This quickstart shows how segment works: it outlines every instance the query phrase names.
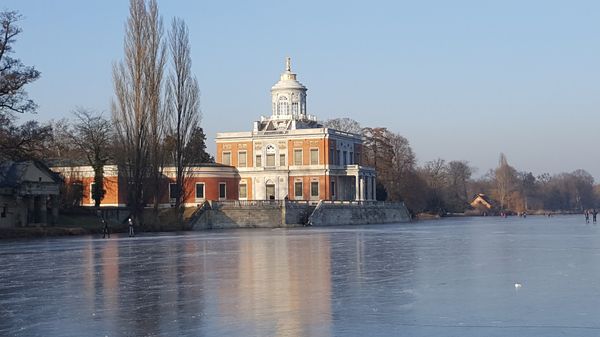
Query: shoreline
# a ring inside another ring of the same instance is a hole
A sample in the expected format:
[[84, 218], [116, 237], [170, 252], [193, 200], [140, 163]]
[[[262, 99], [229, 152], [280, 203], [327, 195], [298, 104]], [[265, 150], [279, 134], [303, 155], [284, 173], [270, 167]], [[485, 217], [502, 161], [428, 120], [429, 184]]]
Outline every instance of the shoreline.
[[[0, 240], [42, 238], [68, 236], [102, 235], [102, 227], [68, 226], [42, 226], [38, 227], [28, 227], [0, 228]], [[143, 231], [136, 227], [136, 233], [151, 233], [162, 232], [166, 233], [177, 232], [198, 231], [191, 228], [187, 225], [162, 224], [164, 225], [151, 224], [143, 226]], [[421, 213], [412, 218], [410, 223], [417, 223], [423, 221], [429, 221], [442, 220], [448, 218], [461, 218], [488, 217], [492, 218], [499, 217], [498, 215], [488, 215], [488, 216], [458, 213], [442, 216], [433, 214]], [[111, 227], [111, 234], [118, 234], [127, 233], [128, 229], [126, 225], [116, 225]], [[564, 215], [577, 215], [584, 213], [568, 212], [552, 212], [553, 216]], [[547, 216], [542, 212], [535, 212], [528, 215], [531, 216]], [[508, 217], [519, 217], [516, 215], [511, 215]], [[203, 229], [199, 231], [211, 230], [213, 229]]]

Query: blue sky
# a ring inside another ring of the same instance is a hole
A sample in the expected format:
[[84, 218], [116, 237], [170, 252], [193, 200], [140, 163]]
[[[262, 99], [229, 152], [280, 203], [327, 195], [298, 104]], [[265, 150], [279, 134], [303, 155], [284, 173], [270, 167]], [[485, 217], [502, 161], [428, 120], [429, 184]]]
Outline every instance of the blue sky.
[[[583, 168], [600, 179], [600, 1], [195, 1], [162, 1], [158, 3], [166, 26], [174, 15], [183, 18], [189, 24], [194, 71], [201, 85], [202, 124], [207, 132], [210, 151], [214, 150], [214, 134], [220, 131], [247, 131], [258, 116], [270, 114], [270, 89], [283, 69], [285, 56], [291, 56], [293, 69], [308, 88], [308, 111], [319, 118], [350, 117], [367, 126], [384, 126], [408, 138], [421, 163], [440, 157], [449, 160], [469, 160], [480, 176], [497, 164], [499, 153], [504, 152], [513, 166], [526, 171], [555, 173]], [[29, 94], [40, 106], [37, 116], [21, 116], [43, 120], [66, 118], [77, 105], [110, 113], [109, 104], [113, 96], [111, 65], [122, 57], [124, 25], [128, 12], [128, 1], [30, 0], [3, 0], [0, 8], [15, 9], [26, 17], [20, 24], [24, 30], [15, 46], [16, 55], [42, 72], [42, 77], [28, 88]]]

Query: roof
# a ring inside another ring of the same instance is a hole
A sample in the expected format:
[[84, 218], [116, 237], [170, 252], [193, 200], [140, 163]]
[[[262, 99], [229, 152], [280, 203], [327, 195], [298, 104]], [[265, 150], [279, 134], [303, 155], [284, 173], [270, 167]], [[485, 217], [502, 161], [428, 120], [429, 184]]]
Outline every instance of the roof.
[[0, 162], [0, 187], [7, 187], [12, 188], [17, 187], [23, 183], [29, 181], [34, 181], [32, 180], [27, 180], [26, 174], [31, 167], [34, 167], [45, 173], [48, 178], [52, 181], [58, 183], [62, 181], [59, 175], [53, 172], [45, 165], [38, 161], [31, 160], [27, 161], [20, 161], [16, 162], [12, 161]]
[[484, 194], [482, 193], [480, 193], [475, 195], [470, 203], [472, 205], [479, 199], [486, 203], [492, 207], [494, 206], [494, 202]]
[[305, 86], [296, 79], [296, 74], [291, 71], [291, 60], [288, 56], [286, 59], [286, 70], [282, 73], [278, 82], [273, 85], [271, 89], [272, 91], [277, 90], [294, 89], [298, 89], [303, 91], [307, 90]]
[[[44, 159], [44, 163], [49, 167], [53, 167], [82, 166], [89, 166], [90, 162], [86, 159], [81, 158], [75, 159], [52, 158]], [[116, 161], [112, 160], [108, 160], [104, 165], [116, 165]]]

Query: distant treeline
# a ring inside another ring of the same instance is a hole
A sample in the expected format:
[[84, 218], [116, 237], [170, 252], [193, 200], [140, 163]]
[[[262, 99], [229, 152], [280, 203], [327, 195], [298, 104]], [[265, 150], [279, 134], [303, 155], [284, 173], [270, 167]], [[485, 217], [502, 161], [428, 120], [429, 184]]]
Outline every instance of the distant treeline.
[[377, 200], [404, 201], [409, 209], [414, 213], [425, 212], [441, 214], [452, 213], [461, 213], [471, 209], [470, 203], [476, 194], [485, 194], [494, 206], [494, 211], [522, 212], [535, 210], [579, 212], [587, 209], [600, 208], [600, 185], [595, 185], [593, 177], [583, 169], [572, 172], [553, 175], [546, 173], [536, 175], [531, 172], [522, 172], [509, 165], [505, 155], [501, 153], [497, 168], [491, 170], [478, 180], [472, 177], [474, 170], [467, 161], [461, 160], [446, 161], [442, 159], [430, 161], [419, 167], [408, 140], [402, 136], [382, 127], [363, 127], [357, 122], [348, 118], [325, 120], [325, 126], [344, 131], [362, 134], [364, 142], [363, 157], [364, 164], [375, 167], [377, 174]]

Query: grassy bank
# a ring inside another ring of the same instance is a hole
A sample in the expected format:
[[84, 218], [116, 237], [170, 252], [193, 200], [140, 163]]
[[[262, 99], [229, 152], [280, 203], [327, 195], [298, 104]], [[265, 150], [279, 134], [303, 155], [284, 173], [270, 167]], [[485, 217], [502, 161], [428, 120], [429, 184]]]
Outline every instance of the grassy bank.
[[[94, 210], [86, 208], [79, 208], [61, 212], [58, 221], [56, 225], [41, 227], [27, 227], [5, 228], [0, 228], [0, 239], [27, 238], [59, 236], [90, 235], [101, 235], [103, 226], [99, 219], [96, 215]], [[160, 209], [156, 214], [151, 208], [144, 211], [143, 216], [142, 225], [134, 227], [135, 233], [148, 232], [168, 232], [192, 230], [185, 220], [183, 225], [177, 221], [176, 209]], [[117, 219], [107, 219], [111, 233], [128, 233], [128, 227], [124, 222]], [[187, 208], [184, 213], [184, 219], [188, 219], [197, 208]]]

